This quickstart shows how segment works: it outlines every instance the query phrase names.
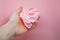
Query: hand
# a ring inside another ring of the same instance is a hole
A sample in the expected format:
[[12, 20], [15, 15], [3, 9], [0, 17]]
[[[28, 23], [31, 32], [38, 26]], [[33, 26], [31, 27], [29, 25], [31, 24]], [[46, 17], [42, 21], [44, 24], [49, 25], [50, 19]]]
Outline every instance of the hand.
[[[21, 29], [18, 28], [18, 24], [19, 20], [18, 13], [21, 13], [23, 9], [22, 8], [21, 6], [20, 8], [16, 10], [16, 11], [12, 13], [10, 17], [8, 22], [5, 24], [1, 26], [0, 27], [0, 40], [9, 40], [15, 35], [19, 32], [20, 34], [23, 32], [23, 28], [25, 28], [23, 26], [19, 28], [21, 28]], [[20, 32], [19, 31], [20, 29]], [[22, 30], [22, 31], [21, 32], [21, 30]], [[27, 31], [27, 30], [26, 29], [26, 31]], [[18, 31], [18, 32], [17, 33], [17, 31]], [[1, 38], [1, 36], [2, 36], [2, 37]]]
[[[23, 23], [20, 21], [22, 20], [20, 20], [18, 15], [22, 12], [23, 8], [21, 6], [18, 10], [12, 13], [11, 17], [10, 17], [8, 22], [0, 27], [0, 40], [10, 40], [14, 35], [18, 35], [19, 33], [19, 35], [24, 34], [22, 33], [29, 31], [25, 28], [27, 27], [24, 27]], [[32, 28], [30, 30], [36, 26], [38, 22], [37, 21], [38, 21], [40, 17], [39, 17], [36, 22], [34, 22]]]

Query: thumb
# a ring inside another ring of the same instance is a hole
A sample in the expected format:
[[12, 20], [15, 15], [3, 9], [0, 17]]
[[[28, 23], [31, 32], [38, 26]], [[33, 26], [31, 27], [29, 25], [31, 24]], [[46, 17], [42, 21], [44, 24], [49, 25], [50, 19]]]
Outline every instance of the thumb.
[[14, 11], [10, 17], [9, 21], [14, 21], [12, 20], [18, 21], [19, 20], [19, 16], [23, 9], [24, 8], [20, 7], [15, 11]]

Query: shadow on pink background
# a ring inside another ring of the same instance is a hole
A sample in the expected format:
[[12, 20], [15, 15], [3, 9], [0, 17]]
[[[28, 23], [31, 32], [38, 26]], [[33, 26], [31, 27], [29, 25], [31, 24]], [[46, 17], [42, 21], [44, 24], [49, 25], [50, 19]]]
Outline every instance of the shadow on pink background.
[[59, 37], [60, 33], [60, 1], [59, 3], [60, 0], [0, 0], [0, 25], [2, 25], [2, 24], [7, 22], [8, 19], [12, 12], [16, 10], [19, 6], [23, 6], [23, 8], [29, 8], [33, 7], [34, 8], [38, 8], [40, 11], [40, 16], [41, 16], [38, 26], [34, 29], [20, 36], [18, 36], [14, 39], [17, 40], [59, 40], [60, 35]]

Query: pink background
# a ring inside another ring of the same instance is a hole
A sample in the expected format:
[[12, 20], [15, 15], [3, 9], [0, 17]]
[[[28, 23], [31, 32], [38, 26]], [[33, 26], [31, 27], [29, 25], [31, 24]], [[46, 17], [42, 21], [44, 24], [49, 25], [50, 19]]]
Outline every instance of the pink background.
[[59, 40], [60, 35], [59, 37], [60, 33], [60, 1], [59, 3], [60, 0], [0, 0], [0, 25], [2, 25], [2, 24], [7, 22], [5, 21], [7, 21], [9, 17], [12, 12], [12, 11], [16, 10], [19, 6], [23, 6], [25, 8], [29, 8], [33, 7], [34, 8], [38, 8], [40, 11], [40, 16], [41, 16], [38, 26], [34, 29], [20, 36], [18, 36], [14, 39], [17, 40]]

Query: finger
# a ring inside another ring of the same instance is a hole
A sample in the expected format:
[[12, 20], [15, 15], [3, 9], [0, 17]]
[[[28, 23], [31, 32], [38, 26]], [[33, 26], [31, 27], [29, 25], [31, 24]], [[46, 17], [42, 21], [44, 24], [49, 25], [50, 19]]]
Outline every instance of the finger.
[[20, 6], [17, 10], [12, 13], [10, 17], [10, 21], [13, 20], [18, 20], [21, 12], [22, 12], [23, 8], [21, 7]]
[[37, 19], [37, 22], [40, 18], [40, 15]]
[[20, 14], [23, 10], [23, 7], [21, 5], [17, 10], [17, 12], [20, 16]]
[[31, 28], [28, 30], [31, 30], [37, 26], [38, 24], [38, 22], [40, 18], [40, 15], [34, 23], [31, 24], [33, 24]]
[[34, 22], [32, 26], [29, 30], [29, 31], [33, 29], [37, 26], [38, 22]]

